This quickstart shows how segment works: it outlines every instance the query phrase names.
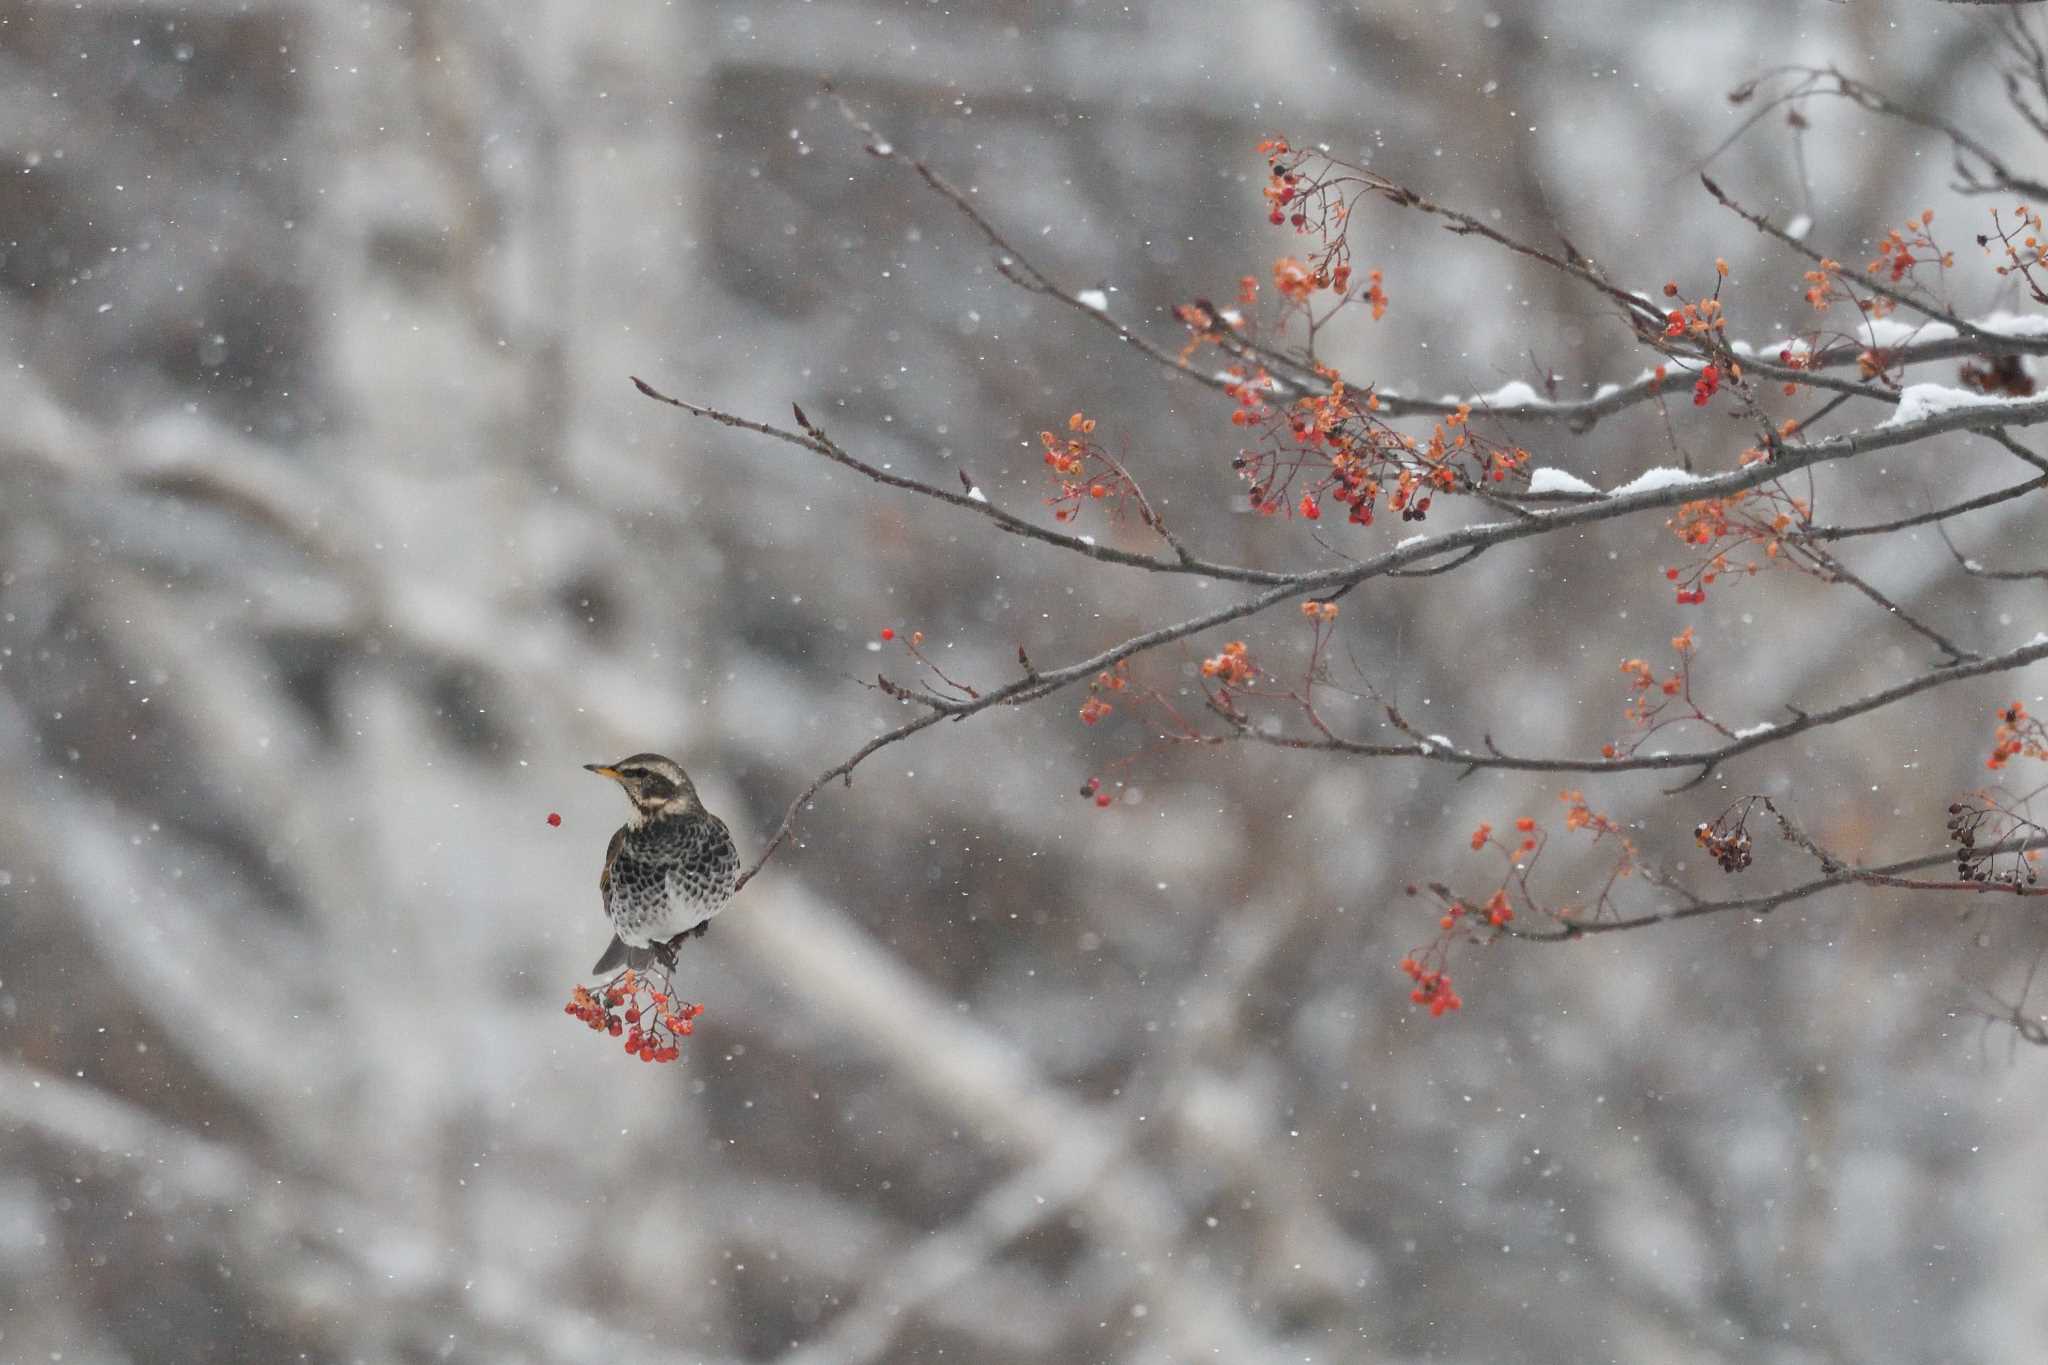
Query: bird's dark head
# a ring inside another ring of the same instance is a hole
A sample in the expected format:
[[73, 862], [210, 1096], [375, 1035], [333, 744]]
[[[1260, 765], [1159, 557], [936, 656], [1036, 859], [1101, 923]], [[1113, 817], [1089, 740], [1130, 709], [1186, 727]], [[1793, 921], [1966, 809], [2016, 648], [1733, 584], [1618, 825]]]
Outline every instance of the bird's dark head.
[[634, 806], [633, 824], [637, 826], [652, 818], [679, 815], [701, 810], [702, 805], [692, 782], [681, 766], [668, 758], [657, 754], [640, 753], [611, 764], [588, 764], [587, 769], [619, 783]]

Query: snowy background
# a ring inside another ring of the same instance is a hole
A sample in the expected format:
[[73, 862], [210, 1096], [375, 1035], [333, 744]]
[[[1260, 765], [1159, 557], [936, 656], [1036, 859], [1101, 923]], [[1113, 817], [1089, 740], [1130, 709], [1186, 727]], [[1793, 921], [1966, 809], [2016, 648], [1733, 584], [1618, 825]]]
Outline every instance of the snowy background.
[[[751, 853], [811, 777], [907, 714], [856, 681], [902, 659], [869, 651], [880, 627], [921, 628], [956, 678], [1002, 680], [1021, 642], [1043, 666], [1214, 605], [1222, 589], [1075, 562], [638, 397], [626, 377], [772, 421], [796, 401], [855, 452], [948, 485], [965, 465], [1001, 504], [1029, 514], [1043, 493], [1034, 433], [1086, 408], [1193, 542], [1223, 559], [1291, 568], [1320, 561], [1300, 526], [1232, 515], [1227, 407], [1006, 284], [958, 215], [861, 149], [817, 84], [827, 74], [882, 131], [948, 173], [1050, 273], [1175, 346], [1169, 306], [1264, 272], [1295, 243], [1262, 220], [1260, 136], [1315, 140], [1544, 243], [1563, 233], [1625, 283], [1706, 288], [1724, 255], [1739, 334], [1800, 325], [1799, 265], [1707, 201], [1693, 178], [1740, 119], [1725, 92], [1776, 62], [1836, 63], [2030, 158], [2036, 147], [1999, 99], [1988, 14], [1934, 3], [986, 3], [303, 3], [8, 3], [0, 21], [0, 1360], [85, 1362], [318, 1361], [2007, 1361], [2048, 1357], [2048, 1061], [1970, 1012], [1988, 990], [2013, 1000], [2042, 937], [2016, 911], [1868, 891], [1564, 948], [1506, 945], [1460, 958], [1461, 1015], [1428, 1020], [1393, 964], [1434, 930], [1404, 881], [1485, 876], [1465, 841], [1479, 821], [1557, 815], [1556, 781], [1236, 750], [1154, 754], [1120, 773], [1140, 791], [1105, 813], [1075, 787], [1145, 740], [1128, 715], [1084, 731], [1075, 695], [926, 732], [822, 794], [790, 846], [685, 960], [683, 982], [709, 1010], [678, 1066], [643, 1067], [562, 1017], [561, 1002], [606, 940], [593, 881], [624, 802], [578, 765], [651, 748], [679, 756]], [[1737, 726], [1844, 699], [1929, 666], [1928, 646], [1861, 599], [1786, 575], [1673, 606], [1658, 516], [1497, 551], [1456, 576], [1373, 584], [1346, 601], [1340, 639], [1420, 724], [1531, 750], [1589, 752], [1622, 729], [1619, 661], [1697, 627], [1704, 683]], [[1344, 372], [1403, 392], [1480, 392], [1555, 370], [1573, 395], [1649, 363], [1598, 300], [1483, 244], [1379, 208], [1361, 219], [1360, 265], [1384, 267], [1393, 311], [1331, 341]], [[1733, 764], [1711, 789], [1663, 799], [1655, 775], [1584, 784], [1657, 861], [1713, 894], [1689, 830], [1742, 791], [1772, 792], [1843, 853], [1881, 859], [1940, 847], [1940, 805], [1982, 777], [1990, 711], [2040, 674], [1961, 687]], [[1925, 206], [1961, 248], [1984, 210], [1948, 192], [1939, 138], [1820, 106], [1800, 157], [1777, 119], [1710, 163], [1718, 181], [1845, 258]], [[1848, 554], [1884, 590], [1985, 649], [2048, 626], [2037, 595], [1965, 582], [1926, 535]], [[1888, 469], [1822, 477], [1836, 515], [1899, 515], [2009, 479], [1995, 447], [1957, 437]], [[1674, 457], [1647, 407], [1581, 436], [1541, 425], [1512, 433], [1548, 464], [1608, 487]], [[2026, 563], [2038, 514], [2026, 501], [1956, 524], [1960, 544], [1991, 563]], [[1743, 428], [1680, 404], [1675, 440], [1707, 468], [1733, 461]], [[1960, 305], [2023, 308], [1966, 249]], [[1399, 538], [1392, 518], [1329, 539], [1355, 553]], [[1758, 886], [1806, 870], [1760, 843]], [[1561, 896], [1599, 877], [1592, 858], [1559, 864]]]

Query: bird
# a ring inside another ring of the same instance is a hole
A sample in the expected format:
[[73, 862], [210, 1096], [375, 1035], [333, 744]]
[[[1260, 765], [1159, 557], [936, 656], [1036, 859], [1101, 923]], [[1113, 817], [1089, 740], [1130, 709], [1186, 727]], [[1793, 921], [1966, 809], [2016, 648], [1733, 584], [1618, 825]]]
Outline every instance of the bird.
[[706, 810], [692, 782], [680, 764], [660, 754], [640, 753], [610, 764], [585, 764], [586, 769], [620, 784], [633, 806], [627, 823], [612, 836], [598, 883], [602, 901], [615, 933], [611, 943], [592, 971], [600, 974], [626, 965], [641, 970], [658, 961], [671, 970], [683, 940], [703, 934], [736, 891], [739, 869], [738, 852], [726, 823]]

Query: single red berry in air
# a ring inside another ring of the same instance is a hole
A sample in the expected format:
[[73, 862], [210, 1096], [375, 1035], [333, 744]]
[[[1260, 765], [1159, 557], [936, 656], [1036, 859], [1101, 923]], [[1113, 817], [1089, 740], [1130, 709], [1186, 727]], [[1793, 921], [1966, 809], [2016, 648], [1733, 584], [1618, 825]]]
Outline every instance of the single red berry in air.
[[880, 638], [884, 641], [890, 641], [894, 639], [895, 635], [893, 628], [884, 627], [880, 633]]
[[552, 827], [559, 827], [562, 822], [562, 818], [559, 813], [554, 812], [550, 812], [547, 817], [547, 823]]

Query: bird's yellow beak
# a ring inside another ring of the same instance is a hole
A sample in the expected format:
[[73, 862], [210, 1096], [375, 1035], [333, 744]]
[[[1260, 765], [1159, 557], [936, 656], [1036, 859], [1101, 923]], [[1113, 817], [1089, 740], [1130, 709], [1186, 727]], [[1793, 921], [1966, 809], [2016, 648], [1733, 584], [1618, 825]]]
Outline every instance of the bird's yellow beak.
[[620, 780], [621, 775], [616, 768], [600, 764], [588, 764], [584, 765], [587, 770], [615, 781]]

